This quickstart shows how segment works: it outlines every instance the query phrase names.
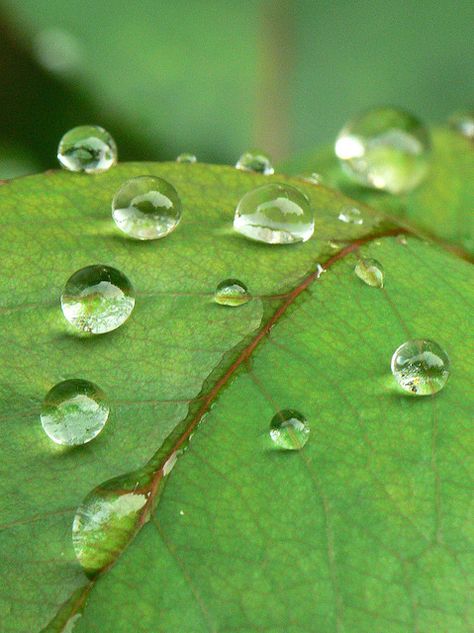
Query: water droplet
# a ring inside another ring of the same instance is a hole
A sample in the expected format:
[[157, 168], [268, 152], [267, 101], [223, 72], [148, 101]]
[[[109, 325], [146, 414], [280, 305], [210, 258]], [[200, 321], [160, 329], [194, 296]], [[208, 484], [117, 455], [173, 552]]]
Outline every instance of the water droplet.
[[68, 280], [61, 296], [61, 305], [64, 316], [71, 324], [81, 331], [95, 334], [99, 334], [111, 331], [117, 328], [127, 320], [133, 310], [135, 303], [134, 292], [131, 284], [127, 277], [117, 269], [103, 265], [93, 265], [81, 269], [73, 274]]
[[234, 229], [240, 233], [251, 239], [272, 244], [288, 244], [308, 240], [314, 233], [314, 213], [306, 195], [291, 185], [272, 183], [257, 188], [246, 193], [239, 202], [234, 216]]
[[270, 175], [274, 174], [274, 169], [270, 159], [266, 154], [257, 150], [243, 152], [236, 164], [236, 168], [246, 171], [250, 171], [260, 173], [264, 175]]
[[71, 73], [79, 68], [83, 56], [80, 44], [73, 34], [62, 29], [56, 28], [48, 28], [38, 32], [34, 38], [33, 43], [33, 51], [37, 60], [43, 67], [52, 72], [62, 74]]
[[404, 111], [393, 108], [376, 108], [359, 115], [346, 124], [339, 134], [335, 146], [335, 151], [344, 169], [353, 180], [363, 185], [397, 194], [409, 191], [416, 187], [426, 175], [429, 163], [430, 141], [428, 130], [416, 117]]
[[82, 445], [92, 440], [99, 434], [106, 424], [110, 410], [105, 400], [105, 395], [97, 385], [88, 381], [79, 379], [71, 379], [56, 384], [46, 395], [42, 405], [40, 417], [43, 428], [47, 435], [56, 443], [61, 445], [74, 446]]
[[406, 391], [419, 395], [431, 395], [441, 390], [447, 382], [449, 375], [449, 359], [446, 353], [435, 341], [419, 339], [406, 342], [399, 346], [392, 356], [391, 365], [392, 372], [399, 385]]
[[323, 177], [319, 174], [315, 172], [312, 173], [305, 174], [301, 174], [299, 177], [300, 179], [311, 184], [318, 185], [322, 184], [323, 180]]
[[305, 445], [309, 437], [310, 429], [307, 421], [303, 415], [297, 411], [293, 410], [281, 410], [272, 418], [270, 426], [270, 436], [275, 445], [281, 448], [289, 450], [299, 450]]
[[139, 176], [126, 181], [115, 194], [112, 203], [112, 216], [119, 229], [129, 236], [141, 240], [150, 240], [162, 238], [172, 232], [177, 226], [181, 218], [182, 210], [182, 205], [178, 194], [173, 186], [162, 178], [151, 176]]
[[474, 141], [474, 111], [459, 111], [461, 112], [456, 112], [451, 115], [448, 120], [450, 127], [460, 133], [467, 138]]
[[183, 153], [179, 155], [178, 155], [176, 159], [177, 162], [182, 163], [187, 163], [192, 164], [197, 162], [197, 158], [194, 154], [188, 153]]
[[357, 207], [350, 206], [346, 206], [341, 209], [337, 219], [346, 223], [352, 224], [359, 225], [363, 224], [363, 218], [361, 212]]
[[90, 125], [86, 125], [73, 128], [64, 135], [59, 143], [57, 155], [60, 163], [62, 167], [70, 171], [76, 172], [97, 173], [104, 172], [117, 163], [117, 148], [115, 142], [110, 134], [102, 127]]
[[362, 258], [357, 263], [354, 270], [356, 275], [365, 283], [370, 286], [381, 288], [384, 286], [384, 270], [382, 265], [378, 260], [371, 258]]
[[247, 288], [242, 282], [236, 279], [227, 279], [218, 284], [214, 297], [215, 302], [221, 305], [236, 307], [247, 303], [251, 298]]

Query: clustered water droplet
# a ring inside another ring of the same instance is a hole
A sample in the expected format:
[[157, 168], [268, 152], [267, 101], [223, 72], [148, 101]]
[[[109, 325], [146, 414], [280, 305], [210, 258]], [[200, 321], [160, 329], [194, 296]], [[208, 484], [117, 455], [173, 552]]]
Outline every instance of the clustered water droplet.
[[361, 258], [357, 263], [354, 270], [355, 274], [365, 283], [370, 286], [381, 288], [384, 286], [384, 270], [382, 264], [377, 260], [373, 258]]
[[70, 379], [56, 384], [46, 395], [42, 405], [40, 418], [42, 426], [46, 434], [57, 444], [71, 446], [78, 446], [88, 443], [102, 431], [108, 419], [110, 410], [105, 399], [105, 395], [99, 387], [93, 383], [86, 380], [76, 379]]
[[62, 138], [59, 144], [57, 154], [58, 159], [62, 167], [70, 171], [77, 172], [84, 172], [90, 174], [103, 172], [109, 169], [117, 163], [117, 148], [114, 139], [106, 130], [99, 126], [89, 125], [75, 127], [68, 131]]
[[302, 414], [295, 410], [288, 409], [279, 411], [272, 419], [270, 425], [270, 438], [277, 447], [288, 450], [298, 450], [302, 448], [308, 440], [310, 432], [310, 428], [306, 419]]
[[426, 175], [428, 170], [430, 151], [430, 138], [427, 128], [414, 116], [400, 109], [386, 107], [373, 109], [358, 115], [346, 124], [339, 134], [335, 146], [335, 151], [345, 171], [352, 180], [365, 186], [383, 190], [396, 194], [407, 192], [418, 186]]
[[236, 164], [236, 168], [246, 171], [250, 171], [266, 175], [270, 175], [274, 174], [274, 169], [270, 159], [266, 154], [257, 150], [250, 151], [246, 151], [241, 155]]
[[416, 339], [404, 343], [397, 348], [392, 357], [391, 364], [392, 373], [401, 388], [415, 395], [431, 395], [436, 393], [444, 387], [448, 379], [450, 363], [447, 353], [434, 341], [423, 339]]
[[359, 225], [363, 224], [363, 218], [361, 212], [357, 207], [346, 205], [340, 211], [338, 218], [341, 221], [345, 223]]
[[215, 302], [221, 305], [237, 307], [246, 303], [251, 299], [251, 297], [245, 284], [237, 279], [226, 279], [217, 285], [214, 297]]
[[164, 179], [153, 176], [140, 176], [127, 180], [117, 191], [112, 202], [112, 216], [119, 229], [127, 235], [133, 238], [143, 240], [152, 240], [165, 237], [176, 228], [181, 218], [182, 206], [178, 193], [172, 185]]

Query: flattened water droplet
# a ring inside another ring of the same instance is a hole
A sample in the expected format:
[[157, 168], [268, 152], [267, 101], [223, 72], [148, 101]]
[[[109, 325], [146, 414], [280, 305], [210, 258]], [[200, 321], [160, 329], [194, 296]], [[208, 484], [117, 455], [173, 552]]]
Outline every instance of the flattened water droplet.
[[461, 112], [456, 112], [451, 115], [448, 120], [450, 127], [460, 133], [467, 138], [474, 141], [474, 111], [459, 111]]
[[309, 437], [310, 429], [307, 421], [303, 415], [297, 411], [293, 410], [282, 410], [272, 418], [270, 426], [270, 436], [275, 445], [281, 448], [289, 450], [299, 450], [305, 445]]
[[188, 153], [183, 153], [179, 155], [178, 155], [176, 159], [176, 162], [183, 163], [187, 163], [192, 164], [197, 162], [197, 158], [194, 154]]
[[181, 218], [182, 206], [179, 196], [174, 187], [164, 179], [152, 176], [139, 176], [126, 181], [115, 194], [112, 203], [112, 216], [119, 229], [130, 237], [142, 240], [150, 240], [162, 238], [172, 232], [177, 226]]
[[308, 240], [314, 233], [314, 213], [306, 195], [292, 185], [272, 183], [258, 187], [250, 191], [243, 196], [237, 206], [234, 219], [234, 229], [240, 233], [251, 239], [271, 244], [288, 244]]
[[105, 400], [105, 395], [99, 387], [91, 382], [79, 379], [71, 379], [56, 384], [46, 395], [42, 405], [40, 417], [42, 426], [47, 435], [57, 444], [71, 446], [83, 445], [95, 438], [104, 427], [109, 416], [110, 409]]
[[133, 310], [135, 303], [134, 292], [131, 284], [127, 277], [117, 269], [103, 265], [92, 265], [75, 272], [68, 280], [61, 296], [61, 305], [64, 316], [73, 326], [82, 331], [94, 334], [99, 334], [111, 331], [117, 328], [127, 320]]
[[302, 180], [311, 184], [318, 185], [322, 184], [323, 180], [323, 177], [319, 174], [315, 172], [310, 173], [306, 174], [302, 174], [298, 177]]
[[422, 181], [428, 171], [430, 148], [430, 140], [427, 128], [414, 116], [402, 110], [384, 107], [370, 110], [357, 116], [346, 124], [339, 134], [335, 146], [335, 151], [345, 171], [354, 181], [366, 186], [398, 194], [412, 190]]
[[361, 212], [357, 207], [351, 206], [344, 206], [341, 210], [338, 216], [338, 219], [343, 222], [351, 224], [359, 225], [363, 224], [363, 218]]
[[435, 341], [418, 339], [406, 342], [399, 346], [392, 356], [391, 365], [392, 372], [399, 385], [405, 390], [416, 395], [433, 395], [442, 389], [448, 380], [450, 363], [447, 354]]
[[264, 175], [270, 175], [274, 174], [274, 169], [270, 159], [266, 154], [257, 150], [252, 150], [243, 153], [240, 157], [235, 166], [239, 169], [246, 171], [250, 171], [263, 174]]
[[58, 159], [62, 167], [72, 172], [98, 173], [104, 172], [117, 163], [117, 148], [114, 139], [106, 130], [99, 126], [86, 125], [76, 127], [67, 132], [62, 138], [59, 144], [57, 154]]
[[236, 307], [247, 303], [251, 298], [247, 288], [244, 283], [236, 279], [227, 279], [218, 284], [214, 297], [215, 302], [221, 305]]
[[377, 260], [373, 258], [362, 258], [357, 263], [354, 270], [355, 274], [365, 283], [370, 286], [382, 288], [384, 284], [384, 270], [382, 264]]

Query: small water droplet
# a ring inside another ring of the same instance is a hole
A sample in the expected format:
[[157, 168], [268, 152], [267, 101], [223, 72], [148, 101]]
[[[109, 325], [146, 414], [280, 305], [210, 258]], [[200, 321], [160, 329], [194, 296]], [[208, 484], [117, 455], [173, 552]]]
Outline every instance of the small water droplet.
[[448, 122], [451, 128], [455, 130], [470, 140], [474, 140], [474, 111], [460, 111], [452, 114], [449, 118]]
[[316, 278], [318, 279], [320, 278], [322, 274], [326, 272], [326, 270], [321, 264], [317, 263], [316, 268]]
[[303, 415], [297, 411], [293, 410], [280, 410], [272, 419], [270, 425], [270, 436], [275, 445], [281, 448], [289, 450], [299, 450], [305, 445], [309, 437], [310, 429], [307, 421]]
[[362, 258], [357, 263], [354, 270], [356, 275], [369, 286], [381, 288], [384, 286], [384, 270], [382, 264], [377, 260], [373, 258]]
[[181, 163], [185, 163], [192, 164], [197, 162], [197, 158], [194, 154], [188, 153], [183, 153], [179, 155], [178, 155], [176, 159], [176, 162]]
[[134, 292], [131, 284], [127, 277], [117, 269], [103, 265], [92, 265], [79, 270], [72, 275], [68, 280], [61, 296], [61, 305], [64, 316], [73, 326], [82, 331], [94, 334], [99, 334], [111, 331], [117, 328], [127, 320], [133, 310], [135, 303]]
[[344, 206], [341, 210], [338, 216], [338, 219], [343, 222], [352, 224], [359, 225], [363, 224], [363, 218], [361, 212], [357, 207], [351, 206]]
[[236, 279], [227, 279], [218, 284], [214, 297], [215, 302], [221, 305], [236, 307], [247, 303], [251, 298], [251, 297], [245, 284]]
[[172, 232], [177, 226], [181, 218], [182, 206], [179, 196], [174, 187], [164, 179], [152, 176], [139, 176], [126, 181], [115, 194], [112, 203], [112, 216], [119, 229], [130, 237], [142, 240], [150, 240], [162, 238]]
[[435, 341], [418, 339], [406, 342], [399, 346], [392, 356], [391, 365], [392, 372], [399, 385], [405, 390], [416, 395], [433, 395], [442, 389], [448, 380], [450, 363], [447, 354]]
[[427, 128], [414, 116], [402, 110], [391, 108], [376, 108], [360, 114], [346, 124], [339, 134], [335, 146], [335, 151], [346, 173], [356, 182], [369, 187], [385, 190], [394, 194], [398, 194], [410, 191], [420, 184], [428, 171], [430, 148], [430, 140]]
[[65, 30], [53, 27], [39, 31], [35, 36], [33, 42], [33, 51], [37, 60], [43, 67], [52, 72], [60, 74], [64, 74], [71, 73], [79, 68], [83, 56], [80, 44], [73, 34]]
[[77, 446], [85, 444], [95, 438], [104, 427], [108, 419], [110, 410], [105, 400], [105, 395], [97, 385], [88, 381], [79, 379], [71, 379], [56, 384], [46, 395], [42, 405], [40, 417], [42, 426], [47, 435], [57, 444], [71, 446]]
[[117, 160], [117, 148], [114, 140], [110, 134], [102, 127], [90, 125], [76, 127], [68, 131], [62, 138], [59, 144], [57, 154], [58, 159], [62, 167], [72, 172], [98, 173], [106, 171], [116, 164]]
[[235, 166], [238, 169], [260, 173], [264, 175], [270, 175], [274, 174], [274, 169], [270, 159], [266, 154], [257, 150], [252, 150], [243, 153], [240, 157]]
[[271, 244], [288, 244], [308, 240], [314, 233], [314, 213], [307, 197], [295, 187], [285, 184], [271, 183], [252, 190], [245, 194], [237, 205], [234, 220], [234, 229], [240, 233], [251, 239]]
[[318, 185], [322, 184], [323, 180], [323, 177], [319, 174], [315, 172], [310, 173], [306, 174], [302, 174], [298, 177], [302, 180], [311, 184]]
[[339, 243], [334, 240], [330, 240], [329, 242], [328, 240], [328, 246], [333, 250], [339, 249], [340, 247], [340, 243]]

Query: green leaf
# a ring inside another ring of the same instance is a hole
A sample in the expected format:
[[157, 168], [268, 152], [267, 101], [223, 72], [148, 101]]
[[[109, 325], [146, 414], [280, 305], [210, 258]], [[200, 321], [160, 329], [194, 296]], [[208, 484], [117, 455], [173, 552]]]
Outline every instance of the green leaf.
[[[57, 632], [185, 631], [189, 633], [244, 631], [298, 632], [435, 631], [465, 632], [469, 626], [472, 528], [468, 520], [472, 466], [469, 462], [468, 383], [473, 367], [466, 351], [470, 271], [468, 264], [434, 246], [379, 226], [380, 213], [361, 205], [365, 223], [353, 226], [337, 220], [341, 207], [350, 202], [339, 193], [279, 176], [269, 178], [214, 165], [123, 164], [98, 177], [54, 172], [1, 185], [2, 235], [0, 410], [2, 452], [0, 553], [6, 569], [0, 592], [1, 631], [6, 633]], [[137, 292], [137, 305], [128, 323], [110, 334], [89, 338], [76, 336], [68, 327], [59, 309], [59, 295], [68, 276], [79, 267], [100, 262], [119, 268], [130, 278]], [[316, 215], [315, 236], [305, 244], [278, 247], [247, 241], [230, 229], [235, 205], [247, 190], [269, 180], [293, 182], [310, 196]], [[183, 199], [183, 221], [172, 235], [155, 243], [133, 242], [117, 232], [110, 217], [110, 198], [125, 178], [150, 173], [169, 179]], [[101, 435], [88, 445], [70, 450], [51, 445], [38, 420], [40, 402], [53, 383], [75, 377], [92, 380], [106, 392], [112, 407], [111, 418]], [[445, 389], [434, 397], [414, 398], [397, 392], [389, 368], [391, 354], [404, 339], [431, 337], [448, 350], [453, 373]], [[96, 487], [118, 496], [141, 490], [148, 500], [132, 522], [110, 522], [97, 532], [96, 560], [88, 559], [87, 576], [76, 560], [70, 530], [76, 509]], [[301, 452], [284, 453], [271, 449], [267, 433], [272, 414], [287, 407], [302, 411], [312, 427], [309, 441]], [[247, 304], [233, 309], [212, 302], [215, 286], [227, 276], [241, 279], [255, 298]], [[369, 288], [352, 273], [358, 252], [382, 261], [386, 276], [385, 289]], [[120, 484], [103, 483], [119, 476]]]
[[458, 245], [469, 253], [474, 254], [474, 215], [472, 208], [474, 197], [474, 150], [472, 142], [458, 133], [446, 128], [433, 129], [433, 147], [431, 171], [422, 185], [409, 194], [395, 196], [384, 192], [372, 190], [353, 183], [340, 167], [332, 147], [328, 147], [288, 162], [283, 168], [287, 173], [296, 174], [307, 172], [316, 172], [322, 175], [324, 183], [341, 191], [347, 195], [400, 218], [400, 222], [407, 221], [434, 236]]

